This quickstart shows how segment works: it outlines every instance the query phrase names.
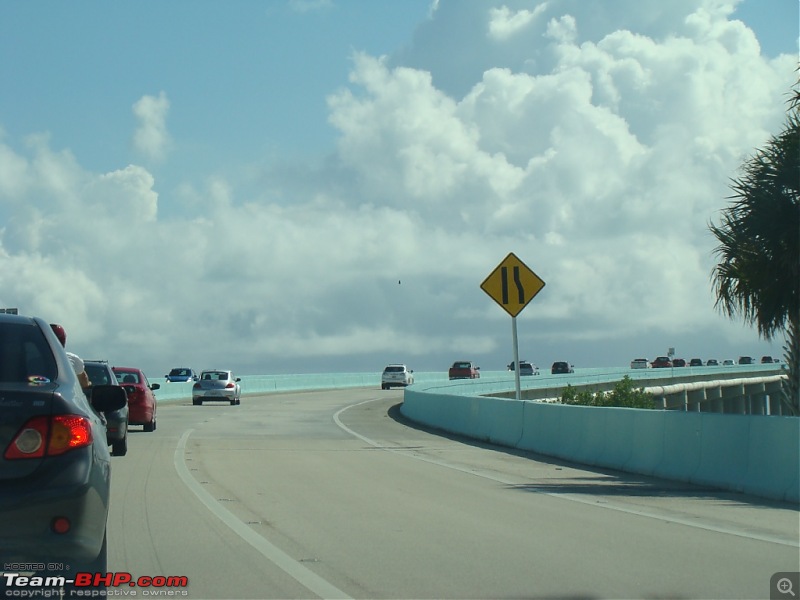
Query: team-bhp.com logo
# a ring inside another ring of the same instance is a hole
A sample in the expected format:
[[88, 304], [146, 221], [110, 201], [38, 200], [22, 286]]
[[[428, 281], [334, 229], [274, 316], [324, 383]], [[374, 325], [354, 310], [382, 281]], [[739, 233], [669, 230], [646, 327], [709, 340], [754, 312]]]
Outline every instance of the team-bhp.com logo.
[[5, 596], [11, 598], [27, 598], [48, 597], [47, 591], [65, 589], [65, 598], [74, 597], [126, 596], [188, 596], [188, 578], [184, 576], [146, 576], [134, 577], [128, 572], [79, 572], [69, 579], [63, 576], [41, 576], [2, 572], [0, 590], [5, 589]]

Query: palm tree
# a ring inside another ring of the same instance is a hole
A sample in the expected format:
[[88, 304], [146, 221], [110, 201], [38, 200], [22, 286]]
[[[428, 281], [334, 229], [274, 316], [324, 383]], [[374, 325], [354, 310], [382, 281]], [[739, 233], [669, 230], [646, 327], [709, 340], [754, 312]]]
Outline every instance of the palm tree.
[[784, 401], [792, 415], [800, 415], [800, 117], [800, 93], [794, 89], [785, 130], [769, 142], [743, 165], [741, 177], [732, 181], [732, 203], [723, 212], [721, 225], [710, 224], [709, 228], [720, 244], [714, 251], [720, 261], [711, 273], [716, 295], [716, 307], [732, 319], [739, 316], [748, 324], [757, 326], [759, 334], [769, 341], [781, 332], [786, 335], [785, 357], [788, 373]]

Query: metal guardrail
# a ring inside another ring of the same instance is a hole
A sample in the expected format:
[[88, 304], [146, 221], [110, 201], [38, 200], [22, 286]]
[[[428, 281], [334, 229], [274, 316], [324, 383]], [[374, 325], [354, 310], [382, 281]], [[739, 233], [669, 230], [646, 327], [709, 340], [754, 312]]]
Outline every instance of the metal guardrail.
[[[694, 412], [711, 412], [731, 414], [766, 415], [789, 415], [782, 399], [782, 382], [788, 377], [780, 366], [754, 365], [752, 369], [741, 365], [734, 370], [709, 370], [705, 372], [685, 372], [683, 368], [658, 373], [609, 371], [601, 380], [590, 381], [542, 379], [542, 385], [526, 388], [520, 393], [523, 400], [543, 402], [558, 402], [568, 384], [579, 392], [609, 392], [626, 374], [633, 379], [636, 386], [653, 395], [657, 405], [666, 410], [680, 410]], [[496, 397], [515, 398], [514, 391], [503, 390], [484, 394]]]

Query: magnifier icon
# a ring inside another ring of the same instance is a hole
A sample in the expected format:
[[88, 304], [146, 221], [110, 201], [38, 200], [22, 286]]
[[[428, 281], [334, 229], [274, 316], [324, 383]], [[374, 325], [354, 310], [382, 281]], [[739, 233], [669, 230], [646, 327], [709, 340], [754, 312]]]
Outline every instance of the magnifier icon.
[[782, 578], [777, 581], [776, 586], [778, 591], [782, 594], [789, 594], [793, 597], [796, 597], [796, 595], [793, 591], [793, 585], [791, 580], [787, 578]]

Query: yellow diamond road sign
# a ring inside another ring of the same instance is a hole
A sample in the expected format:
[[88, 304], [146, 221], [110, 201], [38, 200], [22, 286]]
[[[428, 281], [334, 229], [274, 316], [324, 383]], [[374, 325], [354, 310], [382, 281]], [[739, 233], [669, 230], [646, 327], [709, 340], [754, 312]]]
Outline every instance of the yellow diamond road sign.
[[505, 310], [513, 317], [517, 316], [536, 294], [545, 286], [544, 282], [512, 252], [506, 257], [483, 282], [480, 287]]

